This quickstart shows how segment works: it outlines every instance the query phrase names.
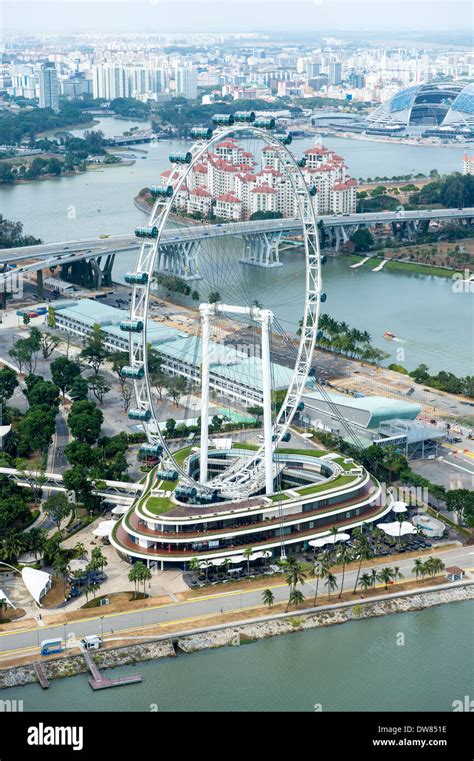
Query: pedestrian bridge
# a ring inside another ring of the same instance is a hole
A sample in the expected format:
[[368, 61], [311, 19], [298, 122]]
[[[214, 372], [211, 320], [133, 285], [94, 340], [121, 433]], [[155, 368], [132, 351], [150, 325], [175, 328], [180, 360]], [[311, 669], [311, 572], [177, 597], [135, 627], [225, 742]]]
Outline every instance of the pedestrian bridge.
[[[27, 488], [35, 487], [59, 492], [66, 492], [71, 498], [75, 503], [75, 495], [67, 490], [63, 483], [63, 479], [61, 474], [39, 471], [33, 471], [21, 470], [12, 468], [0, 467], [0, 475], [4, 475], [13, 480], [19, 486]], [[105, 480], [100, 480], [93, 486], [92, 493], [96, 495], [107, 499], [111, 502], [116, 502], [122, 504], [132, 504], [133, 501], [143, 490], [145, 484], [128, 482]]]

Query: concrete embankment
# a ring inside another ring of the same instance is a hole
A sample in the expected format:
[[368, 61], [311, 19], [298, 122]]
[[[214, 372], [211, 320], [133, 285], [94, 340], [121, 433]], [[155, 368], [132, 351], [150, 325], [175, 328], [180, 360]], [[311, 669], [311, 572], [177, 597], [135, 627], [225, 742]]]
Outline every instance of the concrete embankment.
[[[281, 614], [253, 620], [240, 624], [233, 623], [198, 629], [190, 633], [185, 632], [161, 636], [150, 642], [101, 651], [93, 657], [100, 670], [166, 657], [172, 657], [179, 653], [189, 653], [228, 646], [237, 646], [273, 636], [387, 615], [421, 610], [437, 605], [453, 602], [462, 602], [474, 599], [474, 582], [456, 584], [420, 592], [406, 592], [379, 599], [359, 600], [337, 606], [325, 606], [320, 609], [294, 610], [287, 614]], [[42, 662], [47, 680], [76, 675], [88, 671], [83, 655], [74, 655]], [[37, 678], [32, 664], [0, 670], [0, 688], [11, 688], [36, 682]]]

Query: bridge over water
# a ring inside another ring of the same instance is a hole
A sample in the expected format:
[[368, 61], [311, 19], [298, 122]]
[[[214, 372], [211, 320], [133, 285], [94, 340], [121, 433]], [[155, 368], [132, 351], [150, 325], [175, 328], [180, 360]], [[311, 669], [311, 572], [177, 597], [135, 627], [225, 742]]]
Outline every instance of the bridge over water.
[[[297, 238], [301, 227], [300, 219], [284, 218], [282, 219], [190, 225], [166, 229], [160, 238], [156, 270], [191, 280], [199, 278], [199, 248], [203, 241], [228, 237], [240, 237], [243, 241], [241, 261], [247, 264], [266, 268], [280, 265], [279, 249], [282, 238], [286, 236]], [[104, 272], [109, 278], [116, 255], [136, 249], [142, 242], [132, 234], [95, 237], [82, 240], [56, 242], [18, 248], [3, 249], [0, 253], [0, 285], [7, 283], [12, 274], [7, 265], [15, 264], [15, 275], [23, 275], [54, 267], [73, 264], [85, 260], [91, 263], [98, 288], [103, 282]], [[320, 216], [320, 223], [330, 245], [337, 250], [358, 228], [391, 224], [394, 236], [412, 237], [420, 230], [427, 230], [432, 221], [444, 222], [455, 221], [460, 224], [472, 225], [474, 218], [474, 207], [462, 209], [444, 209], [413, 211], [377, 212]], [[105, 257], [105, 266], [101, 271], [101, 263]], [[40, 274], [37, 281], [41, 288]]]

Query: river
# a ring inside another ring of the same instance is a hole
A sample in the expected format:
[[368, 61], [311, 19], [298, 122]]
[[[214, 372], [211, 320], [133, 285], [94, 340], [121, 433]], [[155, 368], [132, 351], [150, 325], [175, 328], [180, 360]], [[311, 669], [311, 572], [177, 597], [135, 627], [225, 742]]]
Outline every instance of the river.
[[[469, 374], [472, 361], [472, 293], [453, 293], [451, 279], [400, 272], [382, 271], [374, 274], [367, 266], [353, 271], [345, 260], [329, 260], [323, 274], [328, 300], [325, 309], [336, 318], [343, 319], [352, 326], [369, 331], [375, 344], [390, 353], [390, 361], [397, 361], [411, 370], [423, 361], [434, 371], [445, 369], [459, 375]], [[168, 154], [175, 149], [182, 150], [185, 143], [178, 141], [162, 141], [138, 147], [146, 152], [135, 152], [136, 162], [131, 166], [116, 166], [87, 172], [80, 175], [3, 187], [0, 191], [0, 213], [8, 219], [22, 221], [26, 232], [39, 236], [45, 241], [70, 240], [103, 234], [126, 233], [144, 221], [144, 215], [133, 205], [133, 198], [141, 188], [159, 181], [159, 173], [168, 166]], [[344, 156], [352, 176], [390, 175], [421, 171], [427, 174], [433, 167], [444, 173], [460, 169], [463, 149], [455, 147], [413, 146], [355, 140], [330, 136], [323, 142]], [[274, 294], [289, 284], [290, 290], [301, 286], [302, 266], [297, 254], [283, 254], [284, 268], [254, 275], [256, 283], [272, 282]], [[102, 129], [107, 136], [120, 134], [134, 126], [145, 128], [148, 124], [102, 117], [92, 129]], [[287, 307], [281, 305], [278, 317], [290, 330], [301, 316], [299, 306], [290, 311], [291, 298], [286, 298]], [[114, 273], [116, 279], [133, 266], [134, 257], [125, 253], [116, 263]], [[293, 142], [295, 152], [299, 155], [315, 141], [312, 137]], [[394, 333], [402, 340], [397, 344], [385, 341], [382, 336], [386, 329]], [[84, 129], [72, 130], [75, 135], [83, 135]]]
[[86, 675], [54, 681], [48, 691], [42, 691], [37, 684], [1, 692], [2, 699], [23, 699], [25, 711], [225, 711], [291, 711], [312, 712], [319, 703], [323, 712], [340, 711], [451, 711], [453, 701], [472, 695], [474, 674], [470, 633], [472, 629], [472, 602], [444, 604], [417, 612], [393, 615], [270, 638], [238, 647], [230, 647], [120, 668], [111, 672], [114, 676], [136, 673], [143, 675], [143, 683], [92, 694]]

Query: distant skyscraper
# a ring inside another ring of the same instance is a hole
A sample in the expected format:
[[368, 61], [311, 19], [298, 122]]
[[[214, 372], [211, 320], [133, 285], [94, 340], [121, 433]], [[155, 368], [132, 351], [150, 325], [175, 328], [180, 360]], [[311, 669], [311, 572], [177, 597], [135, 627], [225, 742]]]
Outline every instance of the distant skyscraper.
[[39, 70], [39, 102], [40, 108], [50, 108], [57, 112], [59, 111], [59, 89], [56, 69], [53, 63], [44, 63]]
[[328, 68], [329, 82], [330, 85], [339, 85], [342, 81], [342, 67], [341, 63], [330, 63]]
[[195, 99], [197, 96], [197, 72], [191, 68], [181, 67], [177, 66], [175, 70], [176, 94], [191, 99]]
[[310, 62], [306, 63], [306, 75], [308, 79], [319, 76], [320, 72], [321, 64], [316, 62]]

